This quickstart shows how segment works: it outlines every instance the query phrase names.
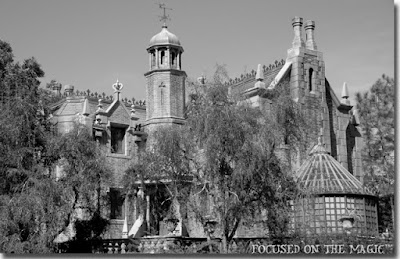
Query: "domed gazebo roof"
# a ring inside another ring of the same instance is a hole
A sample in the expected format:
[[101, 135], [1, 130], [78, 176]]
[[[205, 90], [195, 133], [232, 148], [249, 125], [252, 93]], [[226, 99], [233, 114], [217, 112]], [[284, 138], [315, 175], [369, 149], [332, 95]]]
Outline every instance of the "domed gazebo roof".
[[361, 182], [336, 160], [331, 156], [328, 153], [321, 142], [321, 138], [319, 138], [318, 143], [311, 151], [308, 158], [296, 173], [295, 177], [299, 185], [300, 189], [307, 191], [311, 194], [351, 194], [374, 195], [371, 191], [363, 186]]
[[173, 45], [181, 47], [180, 41], [179, 40], [177, 36], [167, 30], [167, 26], [163, 24], [161, 32], [157, 34], [152, 37], [149, 44], [149, 48], [156, 45]]

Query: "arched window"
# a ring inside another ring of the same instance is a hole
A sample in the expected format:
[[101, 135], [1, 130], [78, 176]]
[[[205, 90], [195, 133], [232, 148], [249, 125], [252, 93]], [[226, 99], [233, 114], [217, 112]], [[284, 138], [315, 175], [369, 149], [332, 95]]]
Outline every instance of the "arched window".
[[160, 61], [161, 65], [164, 64], [165, 55], [165, 51], [162, 51], [161, 54], [161, 63]]
[[313, 70], [311, 67], [309, 70], [308, 86], [310, 92], [313, 91], [313, 79], [312, 81], [313, 77]]
[[173, 51], [171, 54], [171, 64], [172, 66], [176, 65], [175, 62], [176, 64], [176, 59], [175, 61], [176, 57], [176, 55]]

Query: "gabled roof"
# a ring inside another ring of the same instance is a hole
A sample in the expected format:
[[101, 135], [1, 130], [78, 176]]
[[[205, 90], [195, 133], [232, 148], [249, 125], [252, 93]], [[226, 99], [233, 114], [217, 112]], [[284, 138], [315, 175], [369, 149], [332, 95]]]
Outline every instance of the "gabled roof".
[[351, 194], [374, 195], [369, 189], [365, 188], [361, 182], [336, 160], [331, 156], [327, 152], [320, 140], [319, 142], [311, 151], [308, 158], [296, 173], [295, 178], [300, 188], [311, 194]]

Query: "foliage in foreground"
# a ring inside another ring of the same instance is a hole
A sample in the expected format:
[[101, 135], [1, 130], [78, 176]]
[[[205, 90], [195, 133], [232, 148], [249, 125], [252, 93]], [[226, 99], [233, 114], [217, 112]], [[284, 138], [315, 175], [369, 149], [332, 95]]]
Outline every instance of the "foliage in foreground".
[[[105, 164], [99, 148], [92, 139], [87, 129], [77, 127], [68, 134], [61, 136], [55, 136], [50, 133], [51, 125], [48, 119], [50, 114], [48, 98], [51, 94], [39, 88], [39, 79], [44, 73], [34, 58], [27, 59], [21, 64], [13, 60], [12, 49], [8, 43], [0, 40], [0, 219], [0, 252], [9, 253], [47, 253], [52, 252], [55, 245], [53, 241], [70, 223], [76, 220], [76, 214], [78, 210], [83, 211], [86, 217], [81, 220], [90, 220], [98, 217], [102, 198], [99, 191], [103, 184], [109, 177], [109, 170]], [[62, 174], [55, 174], [56, 165], [62, 167]], [[92, 236], [99, 235], [100, 230], [93, 228]]]
[[394, 93], [395, 84], [394, 79], [382, 74], [382, 77], [376, 81], [368, 91], [356, 94], [356, 100], [360, 118], [360, 125], [362, 132], [365, 145], [364, 149], [362, 150], [363, 168], [365, 175], [365, 182], [368, 187], [376, 192], [379, 196], [379, 224], [380, 232], [385, 231], [387, 227], [390, 230], [394, 229], [394, 212], [395, 164], [394, 158], [395, 146], [394, 107], [395, 109], [395, 91]]
[[239, 105], [231, 97], [221, 81], [227, 76], [223, 67], [219, 66], [214, 81], [207, 86], [201, 86], [192, 93], [190, 103], [187, 109], [187, 120], [185, 125], [180, 128], [174, 127], [159, 128], [154, 133], [151, 147], [126, 171], [126, 181], [131, 188], [127, 188], [133, 190], [138, 179], [149, 179], [163, 184], [162, 180], [170, 179], [169, 184], [164, 184], [169, 191], [171, 201], [174, 197], [179, 201], [182, 217], [190, 217], [190, 210], [202, 226], [206, 221], [208, 216], [218, 221], [218, 226], [214, 235], [222, 239], [222, 252], [228, 251], [230, 242], [241, 225], [249, 226], [257, 222], [262, 224], [272, 236], [284, 235], [288, 230], [288, 202], [297, 192], [295, 183], [287, 170], [287, 166], [277, 155], [281, 143], [294, 146], [304, 140], [301, 114], [290, 98], [279, 95], [281, 106], [267, 114], [246, 104]]

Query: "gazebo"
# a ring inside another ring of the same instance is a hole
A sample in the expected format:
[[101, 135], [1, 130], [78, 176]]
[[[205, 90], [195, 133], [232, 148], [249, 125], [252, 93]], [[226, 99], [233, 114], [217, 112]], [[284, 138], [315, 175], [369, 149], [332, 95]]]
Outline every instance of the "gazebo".
[[293, 211], [292, 227], [297, 230], [303, 230], [308, 234], [332, 234], [345, 232], [374, 234], [378, 234], [377, 203], [377, 197], [369, 189], [365, 188], [361, 182], [327, 152], [319, 136], [318, 143], [311, 151], [308, 158], [302, 165], [296, 173], [295, 176], [298, 186], [302, 192], [298, 199], [292, 201]]

